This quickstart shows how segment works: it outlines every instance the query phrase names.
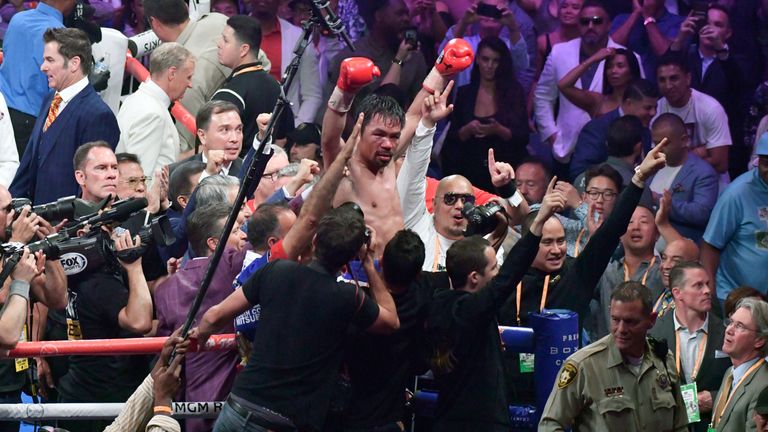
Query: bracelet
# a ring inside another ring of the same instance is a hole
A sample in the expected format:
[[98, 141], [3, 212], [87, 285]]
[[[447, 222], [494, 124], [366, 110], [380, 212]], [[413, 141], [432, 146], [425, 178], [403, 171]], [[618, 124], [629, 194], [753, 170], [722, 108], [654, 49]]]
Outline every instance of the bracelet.
[[159, 405], [161, 406], [155, 406], [153, 409], [153, 413], [156, 414], [165, 414], [170, 416], [173, 412], [171, 407], [169, 406], [165, 406]]

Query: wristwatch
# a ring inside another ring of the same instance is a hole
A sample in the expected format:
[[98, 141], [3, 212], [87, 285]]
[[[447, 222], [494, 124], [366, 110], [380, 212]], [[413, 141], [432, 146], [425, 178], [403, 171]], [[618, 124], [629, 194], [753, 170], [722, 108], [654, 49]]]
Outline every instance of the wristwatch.
[[648, 26], [651, 23], [655, 23], [657, 22], [655, 18], [653, 17], [649, 17], [645, 19], [643, 23], [644, 26]]
[[395, 57], [395, 58], [392, 59], [392, 63], [401, 66], [403, 65], [404, 61]]

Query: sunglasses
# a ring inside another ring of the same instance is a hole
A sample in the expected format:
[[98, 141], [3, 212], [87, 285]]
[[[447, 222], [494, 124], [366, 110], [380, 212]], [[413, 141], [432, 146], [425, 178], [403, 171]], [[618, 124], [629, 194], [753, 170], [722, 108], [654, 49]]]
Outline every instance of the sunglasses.
[[591, 17], [583, 17], [579, 19], [579, 23], [580, 25], [585, 27], [589, 26], [590, 23], [596, 26], [602, 25], [604, 22], [604, 18], [599, 16], [593, 16]]
[[475, 201], [475, 197], [473, 194], [451, 193], [447, 193], [442, 197], [445, 205], [451, 206], [455, 204], [459, 198], [462, 202], [462, 205], [468, 203], [474, 205]]

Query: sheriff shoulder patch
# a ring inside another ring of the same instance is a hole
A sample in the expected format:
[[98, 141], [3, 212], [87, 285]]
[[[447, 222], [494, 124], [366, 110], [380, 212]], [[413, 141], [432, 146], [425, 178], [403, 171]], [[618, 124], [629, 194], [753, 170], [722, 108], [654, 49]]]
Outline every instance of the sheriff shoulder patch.
[[568, 360], [563, 367], [559, 375], [557, 386], [559, 389], [563, 389], [572, 383], [575, 379], [577, 375], [578, 370], [575, 364], [569, 361]]

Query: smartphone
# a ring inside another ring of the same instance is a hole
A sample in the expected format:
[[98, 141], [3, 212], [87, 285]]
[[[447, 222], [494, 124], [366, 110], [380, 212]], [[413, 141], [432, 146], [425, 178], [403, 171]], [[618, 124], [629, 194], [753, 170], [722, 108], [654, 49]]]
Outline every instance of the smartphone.
[[491, 5], [486, 3], [479, 3], [476, 11], [477, 15], [482, 16], [489, 17], [495, 19], [500, 19], [502, 15], [500, 10], [495, 5]]
[[485, 118], [479, 118], [478, 121], [482, 124], [490, 124], [492, 123], [492, 119], [487, 117], [483, 117]]
[[698, 20], [696, 22], [697, 32], [700, 31], [703, 26], [706, 25], [708, 19], [707, 15], [710, 3], [708, 0], [692, 0], [691, 6], [692, 16]]
[[418, 33], [416, 29], [407, 29], [404, 33], [404, 40], [410, 45], [412, 49], [415, 49], [418, 45]]

